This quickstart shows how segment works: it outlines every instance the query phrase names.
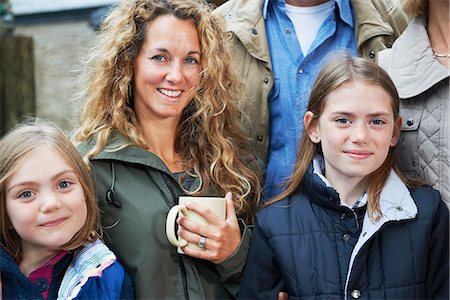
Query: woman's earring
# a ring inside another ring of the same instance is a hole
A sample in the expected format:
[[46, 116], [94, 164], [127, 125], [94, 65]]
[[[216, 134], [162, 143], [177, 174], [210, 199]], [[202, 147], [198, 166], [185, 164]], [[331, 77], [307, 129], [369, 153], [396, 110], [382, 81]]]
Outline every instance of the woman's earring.
[[318, 141], [319, 140], [319, 136], [317, 134], [314, 138], [315, 141]]

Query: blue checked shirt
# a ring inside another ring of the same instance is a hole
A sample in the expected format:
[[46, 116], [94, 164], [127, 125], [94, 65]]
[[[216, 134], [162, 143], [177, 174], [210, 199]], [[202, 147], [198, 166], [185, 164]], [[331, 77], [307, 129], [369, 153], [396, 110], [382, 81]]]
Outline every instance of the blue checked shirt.
[[270, 140], [264, 194], [265, 200], [281, 192], [281, 185], [288, 176], [292, 173], [295, 162], [300, 139], [303, 127], [303, 116], [306, 110], [309, 96], [314, 80], [321, 67], [321, 61], [326, 55], [334, 50], [343, 49], [348, 49], [351, 53], [356, 54], [356, 38], [353, 17], [353, 10], [348, 0], [335, 0], [334, 13], [325, 19], [318, 32], [306, 55], [302, 53], [293, 24], [285, 12], [285, 0], [266, 0], [263, 9], [263, 15], [265, 19], [267, 36], [275, 80], [274, 86], [269, 96], [270, 120]]

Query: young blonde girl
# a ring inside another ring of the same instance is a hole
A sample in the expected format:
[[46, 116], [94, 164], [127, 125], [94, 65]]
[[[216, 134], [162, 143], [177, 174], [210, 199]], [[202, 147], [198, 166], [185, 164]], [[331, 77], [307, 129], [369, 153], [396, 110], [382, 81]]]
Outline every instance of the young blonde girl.
[[50, 123], [40, 122], [29, 122], [17, 126], [0, 140], [0, 232], [1, 246], [0, 250], [1, 290], [3, 299], [107, 299], [133, 298], [133, 290], [131, 281], [114, 255], [99, 239], [99, 213], [95, 200], [93, 180], [89, 171], [75, 148], [60, 129]]
[[286, 292], [291, 299], [449, 299], [449, 220], [448, 211], [437, 190], [422, 186], [415, 186], [403, 179], [395, 166], [395, 147], [400, 135], [399, 97], [394, 85], [386, 73], [372, 62], [343, 53], [332, 57], [319, 74], [315, 82], [304, 119], [304, 129], [295, 169], [284, 192], [270, 201], [268, 206], [258, 214], [239, 296], [243, 299], [275, 299], [280, 291]]

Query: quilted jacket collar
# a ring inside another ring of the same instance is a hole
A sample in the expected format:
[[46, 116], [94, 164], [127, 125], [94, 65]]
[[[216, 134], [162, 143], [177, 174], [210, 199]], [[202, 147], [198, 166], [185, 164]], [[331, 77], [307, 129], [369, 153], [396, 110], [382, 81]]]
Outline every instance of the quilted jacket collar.
[[[385, 54], [381, 51], [379, 59], [381, 65], [387, 65], [387, 70], [394, 82], [402, 99], [416, 96], [427, 90], [444, 79], [450, 76], [450, 70], [441, 65], [434, 57], [426, 30], [426, 18], [422, 16], [420, 17], [415, 17], [399, 38], [395, 42], [392, 49], [386, 50]], [[389, 61], [384, 62], [386, 54], [391, 54]]]
[[[385, 223], [389, 221], [396, 221], [414, 218], [417, 213], [417, 208], [415, 203], [410, 194], [408, 189], [395, 172], [392, 170], [388, 179], [380, 195], [380, 207], [383, 217], [377, 222], [373, 223], [368, 217], [367, 212], [364, 220], [363, 233], [366, 226], [369, 231], [373, 230], [367, 226], [376, 226], [377, 230]], [[313, 201], [324, 207], [334, 209], [340, 209], [340, 201], [338, 192], [335, 189], [323, 175], [321, 175], [320, 166], [321, 165], [320, 158], [316, 156], [313, 162], [309, 168], [304, 181], [304, 191], [309, 197]]]
[[58, 294], [58, 299], [75, 299], [82, 288], [91, 277], [101, 277], [103, 271], [113, 263], [116, 261], [116, 256], [104, 245], [102, 241], [98, 240], [92, 243], [86, 243], [80, 251], [76, 253], [63, 278]]

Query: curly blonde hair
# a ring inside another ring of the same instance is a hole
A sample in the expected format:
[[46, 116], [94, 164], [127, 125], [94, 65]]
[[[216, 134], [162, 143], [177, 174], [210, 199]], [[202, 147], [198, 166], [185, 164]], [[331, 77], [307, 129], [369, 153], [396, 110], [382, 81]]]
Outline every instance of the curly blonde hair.
[[428, 6], [428, 0], [400, 0], [400, 4], [404, 11], [411, 17], [422, 15], [427, 10]]
[[223, 18], [211, 15], [212, 7], [204, 1], [188, 0], [135, 0], [123, 2], [108, 14], [101, 28], [99, 41], [87, 63], [88, 68], [86, 102], [81, 114], [81, 126], [75, 136], [75, 142], [79, 143], [94, 139], [96, 145], [86, 154], [85, 159], [93, 157], [104, 149], [114, 130], [129, 138], [129, 144], [148, 149], [141, 133], [133, 102], [133, 63], [145, 40], [148, 26], [155, 18], [166, 15], [172, 15], [179, 19], [193, 21], [197, 29], [201, 48], [201, 68], [200, 81], [192, 100], [183, 111], [175, 141], [175, 150], [181, 158], [185, 169], [201, 179], [202, 184], [195, 194], [204, 194], [211, 185], [222, 191], [232, 191], [237, 211], [248, 221], [253, 219], [254, 212], [260, 196], [260, 187], [257, 176], [248, 166], [248, 161], [255, 158], [249, 150], [243, 129], [239, 121], [238, 101], [244, 98], [242, 85], [232, 67], [230, 56], [225, 46], [225, 41], [228, 37]]

